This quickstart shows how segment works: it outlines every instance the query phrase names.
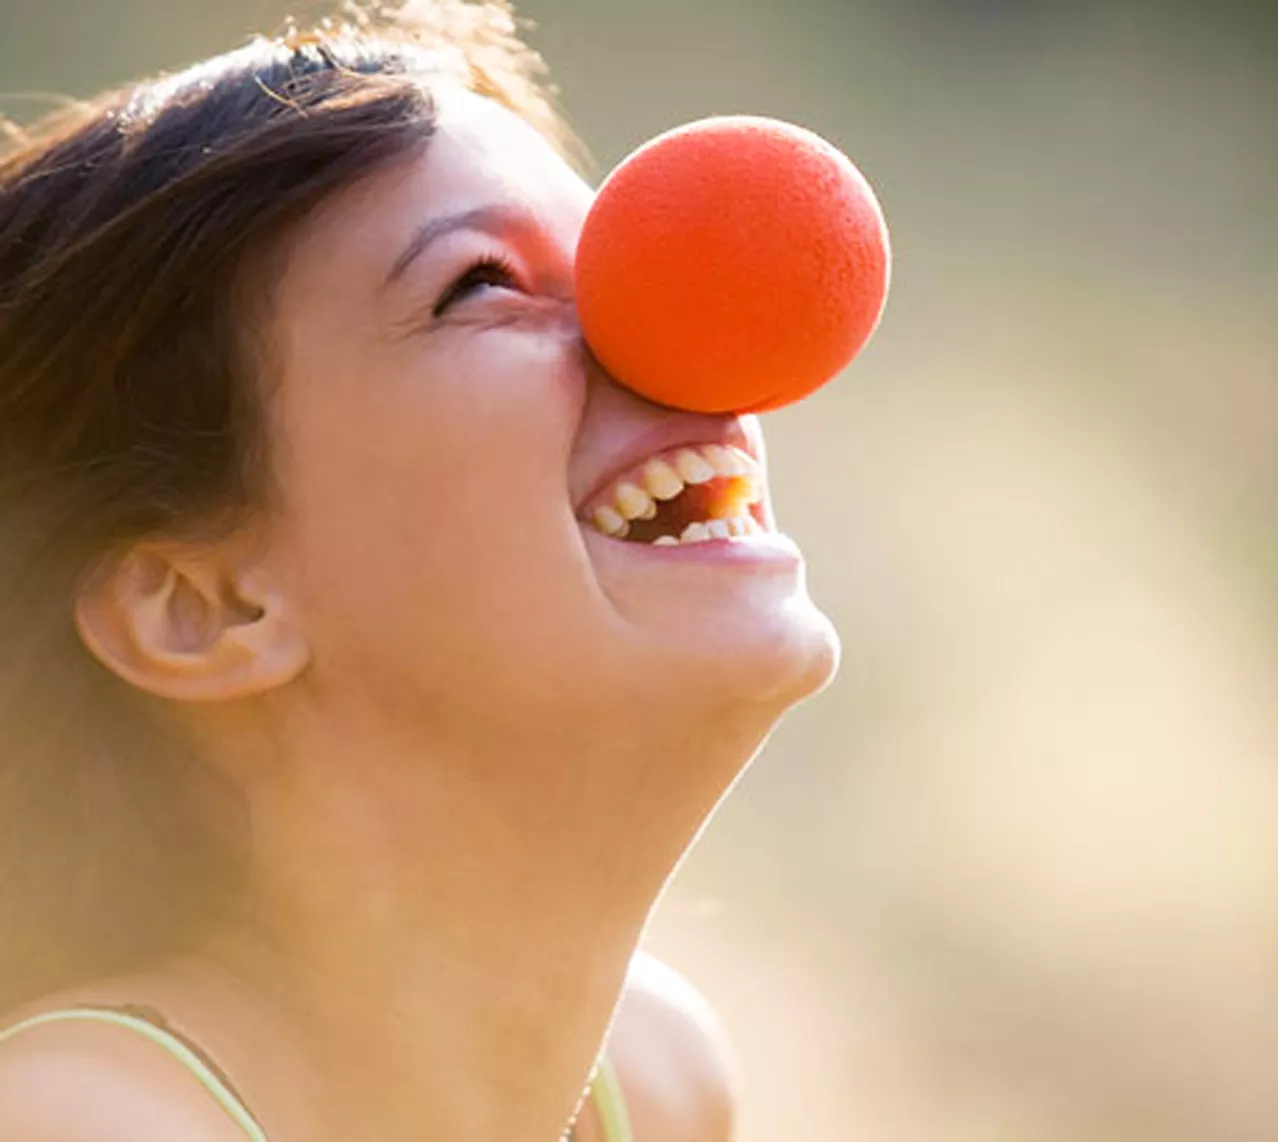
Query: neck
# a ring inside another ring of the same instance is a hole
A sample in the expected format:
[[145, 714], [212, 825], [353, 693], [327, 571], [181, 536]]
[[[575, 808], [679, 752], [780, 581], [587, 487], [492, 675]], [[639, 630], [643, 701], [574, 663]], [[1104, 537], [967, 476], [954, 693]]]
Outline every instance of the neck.
[[[647, 742], [648, 757], [636, 759], [618, 742], [568, 767], [562, 753], [512, 748], [500, 758], [431, 756], [431, 765], [372, 765], [367, 749], [311, 763], [254, 789], [254, 860], [261, 873], [246, 922], [210, 952], [235, 981], [247, 1005], [269, 1001], [268, 1016], [293, 1068], [293, 1104], [278, 1118], [303, 1124], [296, 1137], [323, 1141], [373, 1136], [384, 1142], [418, 1142], [422, 1137], [547, 1142], [569, 1121], [599, 1050], [645, 922], [677, 861], [741, 765], [758, 747], [765, 730], [729, 732], [721, 726], [690, 741]], [[726, 775], [689, 790], [686, 774]], [[275, 1140], [290, 1142], [289, 1130], [266, 1123]], [[513, 766], [528, 780], [511, 780]]]

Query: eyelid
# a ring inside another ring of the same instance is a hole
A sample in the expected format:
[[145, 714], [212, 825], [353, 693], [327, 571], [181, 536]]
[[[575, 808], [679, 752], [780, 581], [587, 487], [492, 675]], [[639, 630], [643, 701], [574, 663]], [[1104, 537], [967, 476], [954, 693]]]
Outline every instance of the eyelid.
[[[512, 285], [508, 288], [526, 290], [520, 268], [512, 257], [504, 251], [493, 251], [486, 254], [478, 255], [469, 260], [465, 267], [450, 280], [439, 295], [432, 309], [432, 316], [438, 319], [454, 305], [466, 300], [464, 296], [453, 297], [459, 287], [477, 272], [487, 270], [511, 278]], [[493, 287], [497, 283], [488, 283]]]
[[[410, 288], [417, 299], [402, 318], [392, 322], [393, 337], [411, 337], [437, 329], [442, 330], [462, 320], [460, 313], [455, 319], [451, 309], [437, 316], [435, 311], [447, 292], [484, 260], [500, 261], [508, 266], [513, 280], [512, 295], [516, 285], [522, 293], [507, 299], [511, 305], [560, 307], [573, 304], [570, 262], [556, 258], [553, 265], [542, 263], [540, 247], [525, 249], [517, 234], [511, 240], [475, 229], [454, 232], [421, 260], [423, 266], [430, 266]], [[476, 315], [489, 311], [485, 306]]]

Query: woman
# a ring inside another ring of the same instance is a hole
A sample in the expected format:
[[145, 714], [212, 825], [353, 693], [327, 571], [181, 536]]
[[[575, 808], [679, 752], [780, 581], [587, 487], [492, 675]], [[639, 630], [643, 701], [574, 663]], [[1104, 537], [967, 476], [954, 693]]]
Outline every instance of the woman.
[[[581, 1109], [579, 1138], [621, 1137], [624, 1104], [637, 1142], [707, 1141], [727, 1134], [722, 1054], [702, 1006], [674, 976], [632, 955], [657, 896], [689, 843], [783, 713], [833, 675], [838, 641], [805, 592], [802, 559], [771, 525], [756, 420], [685, 414], [648, 404], [602, 372], [582, 343], [571, 292], [573, 247], [592, 194], [562, 155], [564, 136], [505, 8], [452, 1], [403, 17], [263, 40], [167, 79], [107, 96], [40, 129], [0, 165], [0, 590], [3, 630], [0, 868], [0, 1136], [8, 1142], [466, 1140], [547, 1142]], [[651, 543], [635, 525], [659, 501], [736, 520], [732, 541]], [[605, 1079], [582, 1105], [582, 1092], [606, 1037]]]

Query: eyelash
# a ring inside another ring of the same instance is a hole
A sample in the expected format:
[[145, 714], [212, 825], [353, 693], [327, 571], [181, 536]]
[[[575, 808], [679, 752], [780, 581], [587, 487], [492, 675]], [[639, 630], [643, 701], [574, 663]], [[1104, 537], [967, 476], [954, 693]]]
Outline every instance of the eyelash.
[[442, 316], [455, 304], [470, 296], [475, 286], [486, 285], [518, 288], [518, 282], [515, 268], [508, 258], [498, 254], [486, 256], [472, 264], [446, 291], [434, 307], [433, 316], [437, 318]]

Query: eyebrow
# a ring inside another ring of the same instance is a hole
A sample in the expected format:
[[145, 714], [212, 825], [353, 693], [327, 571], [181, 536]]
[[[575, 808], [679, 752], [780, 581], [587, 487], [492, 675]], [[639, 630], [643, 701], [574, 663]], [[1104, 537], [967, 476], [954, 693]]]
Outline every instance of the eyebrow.
[[463, 230], [472, 230], [499, 236], [513, 229], [528, 229], [537, 223], [526, 209], [502, 204], [491, 204], [433, 219], [420, 226], [392, 265], [381, 287], [386, 289], [400, 279], [411, 264], [431, 245], [449, 234]]

